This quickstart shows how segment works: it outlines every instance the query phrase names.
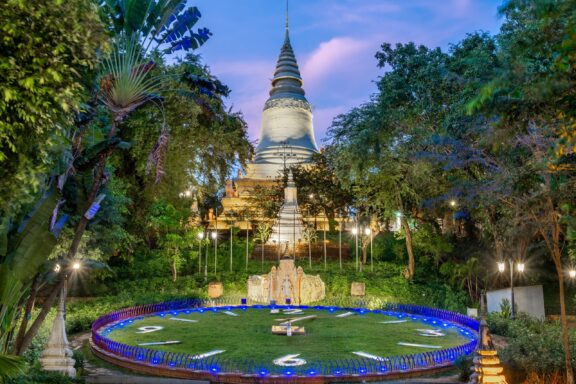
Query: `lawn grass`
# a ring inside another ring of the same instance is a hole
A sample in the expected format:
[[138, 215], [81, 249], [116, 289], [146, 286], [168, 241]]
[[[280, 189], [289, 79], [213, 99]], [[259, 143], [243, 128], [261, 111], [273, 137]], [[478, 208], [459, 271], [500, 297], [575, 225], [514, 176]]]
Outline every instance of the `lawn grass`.
[[[396, 324], [383, 324], [379, 322], [399, 319], [381, 314], [368, 313], [339, 318], [335, 316], [345, 312], [339, 311], [332, 313], [320, 310], [306, 309], [303, 314], [292, 315], [282, 314], [271, 314], [269, 309], [233, 309], [239, 316], [235, 317], [226, 315], [223, 311], [185, 314], [181, 313], [177, 317], [199, 321], [192, 323], [170, 320], [171, 315], [146, 317], [122, 328], [116, 328], [106, 337], [130, 345], [149, 342], [180, 340], [182, 344], [146, 347], [164, 351], [200, 354], [215, 350], [226, 350], [219, 357], [230, 359], [250, 359], [271, 363], [274, 359], [290, 354], [299, 354], [299, 357], [310, 361], [320, 359], [348, 359], [357, 357], [351, 352], [360, 351], [383, 357], [431, 351], [435, 349], [400, 346], [398, 342], [435, 345], [445, 348], [464, 344], [469, 341], [453, 327], [443, 328], [444, 337], [432, 337], [420, 336], [415, 329], [439, 329], [419, 321], [412, 321]], [[271, 325], [280, 323], [276, 319], [294, 318], [308, 315], [317, 315], [316, 319], [306, 320], [296, 325], [304, 325], [307, 335], [290, 337], [271, 334]], [[144, 326], [163, 326], [162, 330], [150, 333], [138, 334], [138, 328]]]

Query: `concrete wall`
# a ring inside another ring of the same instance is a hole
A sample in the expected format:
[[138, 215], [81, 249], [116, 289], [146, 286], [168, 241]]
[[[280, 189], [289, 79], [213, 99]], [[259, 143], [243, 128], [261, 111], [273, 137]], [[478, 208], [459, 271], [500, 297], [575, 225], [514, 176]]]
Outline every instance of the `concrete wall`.
[[[541, 285], [534, 286], [514, 287], [515, 305], [516, 303], [515, 309], [516, 313], [523, 312], [535, 318], [544, 319], [545, 315], [543, 289]], [[489, 313], [494, 312], [500, 312], [500, 305], [503, 299], [508, 299], [509, 302], [511, 297], [510, 288], [497, 290], [487, 292], [487, 308]]]

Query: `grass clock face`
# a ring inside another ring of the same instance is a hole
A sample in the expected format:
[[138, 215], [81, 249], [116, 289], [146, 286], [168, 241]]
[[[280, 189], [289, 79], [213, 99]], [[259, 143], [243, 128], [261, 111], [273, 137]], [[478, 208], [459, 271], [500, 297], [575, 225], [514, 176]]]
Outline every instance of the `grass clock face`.
[[[106, 333], [107, 338], [124, 344], [144, 347], [156, 350], [203, 356], [217, 355], [224, 359], [251, 360], [277, 366], [294, 366], [320, 360], [338, 360], [362, 358], [375, 360], [394, 356], [426, 352], [463, 345], [470, 341], [472, 334], [461, 327], [435, 319], [412, 318], [408, 315], [389, 316], [379, 313], [338, 310], [332, 312], [310, 308], [299, 310], [260, 308], [250, 308], [243, 309], [237, 308], [212, 310], [207, 308], [200, 311], [180, 311], [176, 314], [166, 313], [133, 319], [131, 323], [110, 328]], [[272, 327], [286, 326], [289, 322], [293, 336], [273, 334]]]

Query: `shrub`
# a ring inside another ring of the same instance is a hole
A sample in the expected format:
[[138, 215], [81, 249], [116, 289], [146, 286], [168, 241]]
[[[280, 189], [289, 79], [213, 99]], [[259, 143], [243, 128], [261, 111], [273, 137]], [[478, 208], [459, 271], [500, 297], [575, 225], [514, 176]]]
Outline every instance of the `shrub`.
[[[560, 324], [556, 322], [546, 322], [535, 319], [523, 314], [519, 314], [515, 321], [496, 313], [489, 315], [488, 320], [490, 331], [495, 334], [508, 337], [508, 345], [498, 352], [502, 362], [514, 370], [520, 370], [528, 376], [526, 383], [536, 383], [535, 379], [540, 378], [543, 382], [550, 383], [564, 371], [564, 353], [562, 345], [559, 341], [561, 337], [561, 331]], [[576, 353], [576, 337], [572, 334], [571, 341], [572, 354]]]
[[455, 364], [459, 371], [459, 378], [461, 382], [468, 382], [469, 379], [472, 373], [473, 360], [473, 356], [469, 355], [465, 356], [461, 356], [456, 359]]

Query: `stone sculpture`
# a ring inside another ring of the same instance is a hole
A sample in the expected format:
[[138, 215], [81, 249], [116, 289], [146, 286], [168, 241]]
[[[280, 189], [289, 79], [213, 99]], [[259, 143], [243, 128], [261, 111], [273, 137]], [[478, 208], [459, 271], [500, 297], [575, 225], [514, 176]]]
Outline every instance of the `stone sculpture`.
[[322, 300], [325, 296], [325, 284], [318, 275], [314, 276], [306, 275], [301, 267], [296, 268], [293, 258], [282, 258], [277, 269], [274, 265], [269, 274], [250, 276], [248, 280], [248, 299], [259, 302], [269, 302], [273, 300], [280, 304], [285, 304], [288, 298], [291, 303], [296, 305], [305, 304]]

